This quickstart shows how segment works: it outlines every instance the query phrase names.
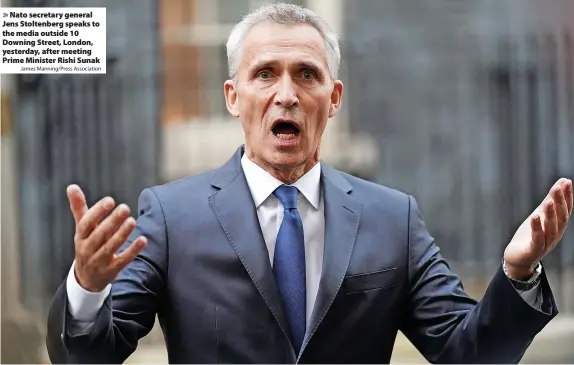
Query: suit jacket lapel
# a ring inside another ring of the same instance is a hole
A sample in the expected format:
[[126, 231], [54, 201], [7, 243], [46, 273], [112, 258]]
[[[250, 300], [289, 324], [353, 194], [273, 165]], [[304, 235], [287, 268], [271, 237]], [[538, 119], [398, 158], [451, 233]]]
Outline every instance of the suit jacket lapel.
[[263, 237], [257, 215], [255, 206], [242, 170], [240, 161], [243, 153], [243, 147], [241, 147], [232, 158], [222, 167], [216, 171], [212, 184], [218, 191], [208, 198], [210, 205], [229, 241], [257, 289], [269, 308], [285, 335], [289, 340], [286, 321], [269, 259], [268, 252]]
[[362, 205], [348, 194], [353, 190], [350, 184], [341, 173], [322, 162], [322, 176], [321, 181], [323, 190], [325, 213], [325, 233], [323, 267], [317, 298], [299, 357], [303, 354], [304, 350], [331, 306], [340, 288], [349, 264], [359, 226], [362, 209]]
[[[276, 286], [268, 254], [259, 223], [256, 210], [240, 162], [244, 149], [243, 145], [228, 162], [215, 172], [212, 184], [217, 190], [209, 199], [210, 205], [228, 239], [257, 289], [269, 308], [288, 340], [290, 339], [287, 329], [288, 327]], [[325, 230], [323, 268], [317, 298], [300, 354], [299, 359], [331, 306], [340, 288], [349, 264], [359, 226], [363, 206], [349, 195], [353, 188], [341, 173], [322, 162], [321, 182], [323, 190], [325, 213]]]

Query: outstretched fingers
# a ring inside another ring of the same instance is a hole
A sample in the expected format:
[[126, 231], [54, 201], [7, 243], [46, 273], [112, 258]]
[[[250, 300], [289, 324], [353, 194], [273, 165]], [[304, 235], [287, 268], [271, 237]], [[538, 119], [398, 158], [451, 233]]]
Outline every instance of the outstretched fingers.
[[81, 218], [78, 223], [76, 227], [76, 232], [77, 238], [82, 239], [89, 237], [91, 233], [95, 230], [97, 225], [104, 216], [112, 210], [115, 205], [114, 200], [110, 197], [105, 197], [98, 202], [86, 212]]
[[564, 187], [564, 192], [566, 204], [567, 205], [568, 215], [571, 216], [573, 211], [574, 199], [574, 191], [573, 184], [572, 180], [568, 179], [567, 180], [563, 185]]
[[145, 247], [147, 243], [147, 239], [143, 236], [139, 236], [130, 244], [128, 248], [118, 255], [115, 256], [112, 265], [115, 271], [118, 272], [122, 270], [129, 263], [136, 258], [136, 257]]
[[556, 204], [553, 199], [548, 199], [544, 204], [543, 210], [544, 212], [544, 220], [543, 224], [546, 242], [548, 244], [552, 244], [556, 239], [558, 235], [558, 226], [556, 208]]
[[532, 234], [532, 242], [536, 251], [542, 253], [545, 251], [546, 245], [546, 241], [542, 223], [540, 215], [537, 213], [530, 218], [530, 222]]
[[128, 217], [119, 228], [111, 237], [99, 250], [96, 254], [97, 256], [101, 256], [104, 261], [109, 262], [113, 260], [115, 254], [128, 239], [130, 235], [136, 226], [136, 222], [134, 218]]

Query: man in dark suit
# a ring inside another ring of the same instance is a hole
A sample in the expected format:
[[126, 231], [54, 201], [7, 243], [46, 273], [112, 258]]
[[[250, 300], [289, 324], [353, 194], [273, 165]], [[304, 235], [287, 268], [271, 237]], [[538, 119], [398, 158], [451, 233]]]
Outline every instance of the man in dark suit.
[[558, 312], [540, 260], [559, 242], [572, 211], [572, 181], [560, 178], [542, 204], [525, 220], [505, 250], [504, 257], [482, 300], [477, 303], [464, 292], [460, 281], [447, 264], [426, 229], [414, 197], [335, 170], [319, 159], [321, 138], [327, 122], [340, 109], [343, 86], [336, 78], [340, 57], [337, 39], [319, 17], [304, 8], [277, 3], [256, 10], [234, 28], [227, 44], [231, 79], [224, 86], [228, 111], [242, 122], [246, 141], [222, 168], [144, 190], [140, 196], [137, 223], [130, 215], [130, 209], [107, 196], [88, 210], [82, 190], [74, 185], [67, 189], [75, 225], [75, 260], [67, 278], [57, 292], [49, 314], [47, 344], [52, 362], [122, 362], [135, 350], [139, 339], [151, 331], [157, 313], [163, 330], [170, 363], [292, 363], [296, 362], [349, 363], [389, 362], [397, 332], [401, 330], [430, 362], [517, 362], [535, 336]]

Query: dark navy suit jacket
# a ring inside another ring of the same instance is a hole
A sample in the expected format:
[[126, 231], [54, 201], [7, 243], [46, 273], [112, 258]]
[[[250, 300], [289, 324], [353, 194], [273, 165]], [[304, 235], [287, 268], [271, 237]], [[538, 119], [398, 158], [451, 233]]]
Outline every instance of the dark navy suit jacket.
[[316, 303], [300, 355], [294, 352], [286, 332], [287, 327], [255, 208], [240, 162], [243, 146], [225, 165], [215, 170], [144, 190], [139, 199], [137, 227], [130, 240], [143, 233], [148, 239], [148, 244], [139, 257], [127, 266], [114, 281], [110, 295], [91, 329], [87, 333], [70, 334], [65, 281], [56, 293], [48, 319], [47, 346], [51, 360], [56, 363], [71, 362], [119, 363], [124, 361], [136, 348], [139, 339], [150, 332], [157, 314], [162, 327], [170, 363], [295, 363], [389, 363], [397, 331], [401, 330], [430, 362], [453, 363], [517, 363], [535, 335], [558, 313], [546, 276], [542, 274], [541, 288], [543, 295], [542, 310], [535, 309], [524, 301], [500, 268], [496, 272], [482, 300], [477, 303], [464, 292], [460, 280], [450, 269], [424, 224], [414, 199], [409, 195], [342, 173], [322, 162], [321, 179], [325, 205], [325, 242], [323, 271]]

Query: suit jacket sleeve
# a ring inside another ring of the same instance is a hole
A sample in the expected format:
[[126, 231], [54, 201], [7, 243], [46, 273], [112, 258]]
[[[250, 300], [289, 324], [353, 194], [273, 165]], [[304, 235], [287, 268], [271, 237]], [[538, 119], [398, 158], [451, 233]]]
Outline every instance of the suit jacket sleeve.
[[52, 363], [122, 363], [131, 355], [136, 348], [138, 340], [149, 333], [153, 326], [165, 288], [165, 277], [167, 270], [167, 236], [164, 216], [158, 198], [152, 189], [146, 189], [140, 195], [138, 205], [138, 217], [136, 227], [128, 240], [119, 251], [125, 250], [140, 234], [146, 236], [148, 243], [139, 256], [124, 268], [112, 284], [111, 292], [93, 323], [85, 333], [70, 333], [70, 315], [67, 307], [68, 303], [65, 280], [56, 293], [48, 315], [47, 337], [46, 342], [49, 355]]
[[545, 273], [541, 277], [542, 304], [540, 309], [534, 308], [523, 299], [503, 272], [502, 265], [497, 270], [482, 299], [478, 302], [470, 298], [465, 292], [459, 278], [452, 272], [426, 228], [414, 198], [409, 197], [409, 256], [410, 306], [401, 328], [402, 331], [430, 363], [517, 363], [521, 358], [536, 334], [558, 313]]

